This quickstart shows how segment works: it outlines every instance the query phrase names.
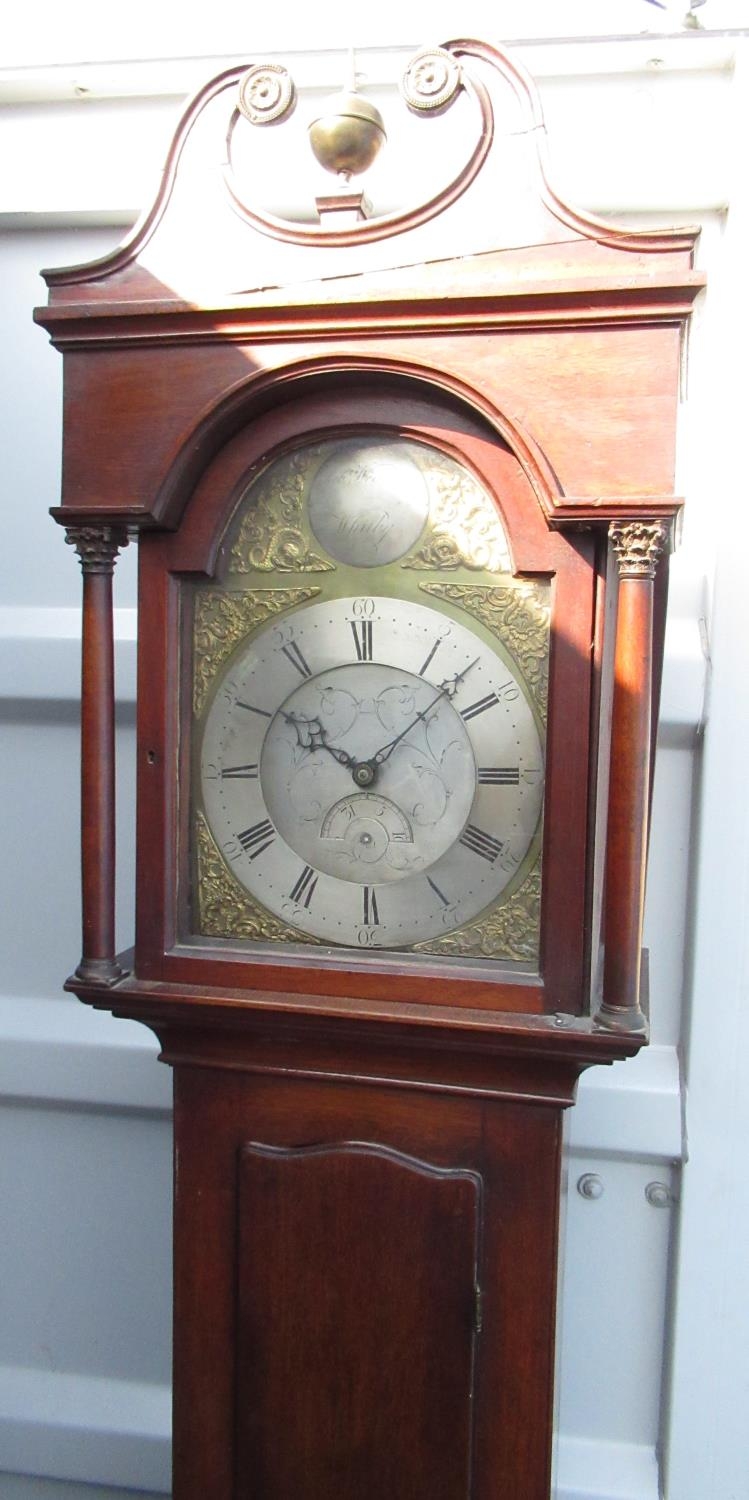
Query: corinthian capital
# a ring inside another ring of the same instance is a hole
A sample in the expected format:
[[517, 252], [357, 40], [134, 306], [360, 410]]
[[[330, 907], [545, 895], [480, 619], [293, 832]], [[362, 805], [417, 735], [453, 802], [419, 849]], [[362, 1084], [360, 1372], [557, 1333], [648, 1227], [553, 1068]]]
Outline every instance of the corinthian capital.
[[670, 523], [663, 521], [630, 520], [612, 522], [609, 528], [610, 540], [617, 559], [619, 577], [654, 578], [658, 561], [668, 545], [670, 534]]
[[112, 574], [118, 551], [129, 543], [124, 527], [108, 525], [75, 525], [66, 528], [66, 542], [76, 548], [84, 574]]

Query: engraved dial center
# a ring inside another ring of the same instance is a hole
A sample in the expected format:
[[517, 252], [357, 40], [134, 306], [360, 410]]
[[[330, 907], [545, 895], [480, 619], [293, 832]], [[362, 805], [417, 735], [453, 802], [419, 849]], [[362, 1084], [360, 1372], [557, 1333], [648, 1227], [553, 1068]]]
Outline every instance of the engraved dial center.
[[468, 734], [450, 699], [418, 676], [379, 662], [343, 666], [312, 676], [291, 693], [267, 729], [260, 765], [260, 782], [268, 812], [289, 846], [307, 863], [342, 880], [362, 883], [367, 876], [363, 866], [377, 864], [377, 880], [390, 882], [431, 866], [454, 843], [467, 821], [476, 788], [476, 766]]

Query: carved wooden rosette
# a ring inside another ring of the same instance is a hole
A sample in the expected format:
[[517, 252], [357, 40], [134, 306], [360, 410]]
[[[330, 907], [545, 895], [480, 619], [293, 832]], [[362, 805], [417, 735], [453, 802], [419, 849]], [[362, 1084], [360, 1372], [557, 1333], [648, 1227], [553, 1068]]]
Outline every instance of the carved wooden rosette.
[[651, 736], [653, 614], [654, 579], [658, 561], [671, 539], [668, 522], [638, 520], [613, 522], [608, 531], [619, 572], [612, 723], [604, 909], [604, 934], [605, 944], [603, 996], [596, 1019], [599, 1024], [613, 1030], [644, 1032], [648, 1024], [640, 1006], [640, 979], [648, 822], [648, 794]]
[[401, 79], [401, 91], [408, 105], [413, 110], [422, 113], [427, 113], [441, 109], [452, 103], [462, 85], [461, 67], [456, 57], [446, 48], [422, 48], [410, 61]]
[[77, 549], [83, 573], [81, 748], [82, 900], [82, 957], [76, 972], [79, 977], [111, 985], [122, 977], [123, 971], [115, 959], [115, 792], [114, 665], [112, 599], [112, 577], [117, 554], [127, 543], [127, 534], [121, 526], [68, 526], [65, 540]]

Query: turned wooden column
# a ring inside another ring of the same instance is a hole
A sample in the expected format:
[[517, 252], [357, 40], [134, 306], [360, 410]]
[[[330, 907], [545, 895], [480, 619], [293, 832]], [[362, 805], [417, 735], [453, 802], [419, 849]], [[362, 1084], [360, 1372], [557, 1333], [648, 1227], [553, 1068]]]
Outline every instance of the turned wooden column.
[[128, 544], [124, 529], [104, 525], [67, 527], [66, 540], [78, 550], [83, 576], [81, 751], [82, 907], [82, 957], [76, 972], [78, 977], [107, 984], [116, 982], [124, 973], [115, 959], [115, 790], [114, 671], [112, 581], [115, 559], [120, 548]]
[[603, 996], [596, 1020], [611, 1030], [643, 1032], [648, 1026], [640, 1005], [640, 977], [648, 827], [652, 705], [654, 577], [658, 560], [669, 540], [670, 526], [662, 521], [624, 521], [611, 523], [610, 539], [617, 561], [619, 574], [610, 763], [604, 905], [604, 967]]

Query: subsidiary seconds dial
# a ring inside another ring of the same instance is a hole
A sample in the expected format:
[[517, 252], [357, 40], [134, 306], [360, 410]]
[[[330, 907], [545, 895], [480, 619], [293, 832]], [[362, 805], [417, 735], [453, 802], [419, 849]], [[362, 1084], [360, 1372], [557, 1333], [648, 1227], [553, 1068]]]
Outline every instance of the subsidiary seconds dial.
[[258, 901], [304, 935], [358, 948], [404, 948], [432, 940], [468, 922], [501, 896], [528, 852], [540, 819], [543, 783], [542, 748], [535, 718], [520, 680], [501, 655], [465, 625], [420, 604], [384, 597], [341, 599], [310, 605], [260, 632], [240, 651], [215, 691], [202, 734], [201, 779], [204, 808], [214, 838], [233, 874]]

